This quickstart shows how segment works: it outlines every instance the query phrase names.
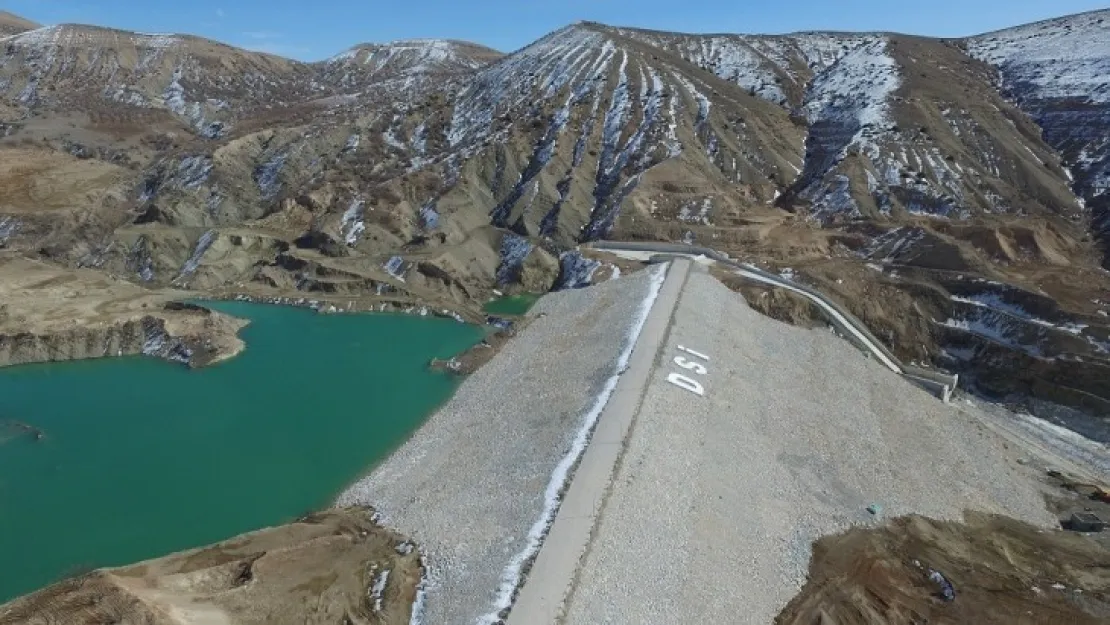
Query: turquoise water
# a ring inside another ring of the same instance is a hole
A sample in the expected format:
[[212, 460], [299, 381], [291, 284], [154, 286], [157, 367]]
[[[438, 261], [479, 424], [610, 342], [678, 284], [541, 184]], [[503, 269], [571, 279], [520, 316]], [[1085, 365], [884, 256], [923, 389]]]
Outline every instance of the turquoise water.
[[253, 322], [241, 332], [248, 349], [233, 360], [196, 371], [155, 359], [136, 357], [24, 366], [0, 370], [0, 420], [17, 420], [41, 429], [44, 440], [0, 430], [0, 602], [49, 583], [78, 568], [120, 565], [216, 541], [247, 531], [279, 523], [330, 503], [339, 491], [401, 444], [456, 388], [454, 377], [426, 370], [429, 359], [451, 357], [482, 339], [482, 329], [448, 320], [395, 315], [318, 315], [308, 310], [234, 302], [209, 305]]
[[543, 294], [526, 293], [525, 294], [506, 296], [495, 299], [486, 303], [483, 308], [486, 313], [496, 315], [523, 315], [529, 311]]

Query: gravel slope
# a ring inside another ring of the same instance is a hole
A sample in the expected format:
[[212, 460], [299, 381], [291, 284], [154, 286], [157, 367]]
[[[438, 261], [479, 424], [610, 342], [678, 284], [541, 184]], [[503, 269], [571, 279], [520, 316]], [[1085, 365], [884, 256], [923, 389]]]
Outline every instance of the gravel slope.
[[[682, 295], [660, 366], [650, 384], [590, 550], [580, 570], [566, 613], [569, 624], [688, 622], [691, 614], [704, 623], [769, 623], [804, 583], [813, 539], [872, 521], [866, 506], [880, 503], [884, 517], [914, 512], [941, 519], [960, 518], [966, 508], [1002, 513], [1048, 527], [1054, 522], [1028, 473], [983, 426], [898, 377], [825, 330], [800, 330], [751, 311], [742, 298], [702, 272], [693, 273]], [[703, 398], [665, 382], [679, 343], [710, 355]]]
[[500, 354], [465, 382], [451, 401], [431, 418], [416, 435], [381, 466], [342, 495], [339, 504], [370, 504], [382, 512], [386, 525], [414, 539], [425, 553], [431, 570], [424, 622], [435, 625], [473, 623], [492, 609], [506, 566], [525, 548], [529, 530], [543, 512], [545, 490], [555, 467], [567, 452], [588, 408], [614, 370], [640, 306], [649, 292], [651, 272], [643, 271], [596, 287], [545, 296], [530, 313], [531, 322]]

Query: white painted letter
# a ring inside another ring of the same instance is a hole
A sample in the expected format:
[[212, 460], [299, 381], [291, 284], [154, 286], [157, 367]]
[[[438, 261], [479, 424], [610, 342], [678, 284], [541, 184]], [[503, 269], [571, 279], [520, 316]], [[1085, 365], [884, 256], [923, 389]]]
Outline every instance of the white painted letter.
[[681, 356], [678, 356], [673, 359], [675, 364], [685, 369], [690, 370], [699, 375], [706, 375], [708, 371], [706, 367], [698, 363], [690, 361]]
[[673, 384], [700, 396], [704, 396], [704, 388], [700, 383], [683, 375], [676, 373], [672, 373], [667, 376], [667, 381]]
[[708, 356], [693, 350], [685, 347], [681, 345], [678, 345], [677, 348], [688, 353], [704, 360], [708, 362], [710, 359]]

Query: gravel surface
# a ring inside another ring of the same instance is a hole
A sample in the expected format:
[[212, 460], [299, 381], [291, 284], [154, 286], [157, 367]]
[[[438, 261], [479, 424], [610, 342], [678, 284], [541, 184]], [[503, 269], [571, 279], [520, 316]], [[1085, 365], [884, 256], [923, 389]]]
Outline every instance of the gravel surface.
[[597, 394], [613, 373], [641, 304], [649, 292], [650, 274], [644, 271], [588, 289], [546, 295], [530, 312], [531, 322], [496, 358], [466, 380], [454, 397], [419, 430], [416, 435], [382, 465], [339, 497], [339, 504], [362, 504], [377, 507], [388, 526], [416, 540], [426, 555], [430, 572], [424, 619], [429, 625], [473, 623], [492, 609], [507, 566], [526, 546], [528, 532], [543, 512], [545, 491], [553, 471], [568, 450]]
[[[741, 298], [701, 271], [692, 273], [681, 297], [661, 364], [648, 388], [610, 494], [568, 604], [567, 624], [700, 622], [769, 624], [804, 583], [813, 539], [875, 521], [867, 506], [881, 505], [880, 517], [914, 512], [941, 519], [961, 518], [967, 508], [1001, 513], [1047, 527], [1053, 524], [1032, 473], [984, 426], [890, 372], [826, 330], [805, 330], [774, 321], [751, 310]], [[706, 376], [692, 375], [671, 364], [680, 344], [711, 356]], [[683, 372], [705, 383], [704, 398], [665, 382], [670, 371]]]

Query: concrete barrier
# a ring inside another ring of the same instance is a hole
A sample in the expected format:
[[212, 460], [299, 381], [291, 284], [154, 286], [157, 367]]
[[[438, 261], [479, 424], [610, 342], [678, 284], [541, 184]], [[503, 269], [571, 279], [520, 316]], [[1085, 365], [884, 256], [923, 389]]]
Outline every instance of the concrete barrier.
[[885, 344], [871, 333], [865, 324], [840, 304], [815, 289], [792, 281], [749, 264], [738, 262], [715, 250], [697, 246], [675, 243], [598, 241], [587, 244], [586, 247], [603, 251], [630, 251], [668, 255], [702, 256], [732, 268], [740, 275], [753, 281], [785, 289], [809, 299], [822, 311], [833, 326], [863, 350], [871, 354], [885, 366], [947, 402], [958, 383], [958, 376], [902, 363]]

